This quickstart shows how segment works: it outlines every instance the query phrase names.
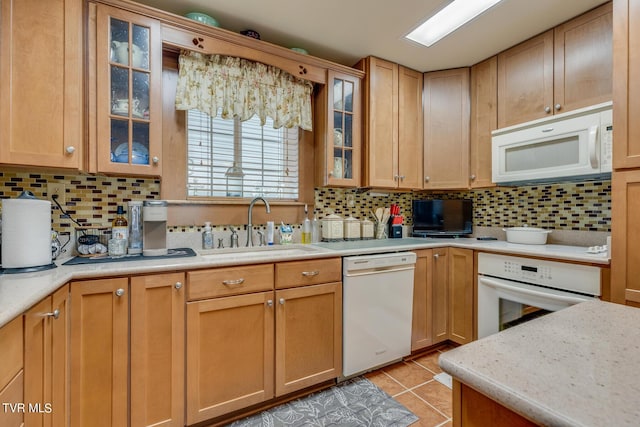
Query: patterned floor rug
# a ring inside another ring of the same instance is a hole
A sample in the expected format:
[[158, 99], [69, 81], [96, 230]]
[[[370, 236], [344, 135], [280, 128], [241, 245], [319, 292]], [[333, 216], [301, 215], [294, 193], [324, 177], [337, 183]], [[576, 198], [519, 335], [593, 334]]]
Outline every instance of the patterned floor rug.
[[287, 403], [247, 418], [234, 422], [229, 426], [236, 427], [269, 427], [290, 426], [294, 427], [311, 426], [323, 427], [328, 426], [336, 426], [401, 427], [406, 427], [419, 419], [415, 415], [367, 379], [358, 377], [330, 388]]

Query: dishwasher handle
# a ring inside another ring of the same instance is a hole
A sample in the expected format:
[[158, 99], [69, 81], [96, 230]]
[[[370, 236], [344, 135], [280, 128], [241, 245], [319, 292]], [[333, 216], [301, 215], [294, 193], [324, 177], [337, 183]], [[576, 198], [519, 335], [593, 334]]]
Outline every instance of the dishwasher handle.
[[414, 270], [415, 268], [415, 264], [408, 264], [410, 265], [397, 266], [393, 266], [374, 268], [361, 270], [347, 271], [344, 272], [344, 277], [354, 277], [372, 275], [384, 273], [397, 272], [401, 271]]

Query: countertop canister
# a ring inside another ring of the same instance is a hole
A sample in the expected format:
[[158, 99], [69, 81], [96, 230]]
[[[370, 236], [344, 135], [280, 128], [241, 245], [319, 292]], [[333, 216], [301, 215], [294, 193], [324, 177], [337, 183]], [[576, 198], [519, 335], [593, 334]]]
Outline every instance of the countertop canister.
[[17, 198], [2, 200], [2, 267], [6, 269], [46, 266], [52, 263], [51, 236], [51, 202], [44, 200], [37, 199], [31, 192], [25, 191]]

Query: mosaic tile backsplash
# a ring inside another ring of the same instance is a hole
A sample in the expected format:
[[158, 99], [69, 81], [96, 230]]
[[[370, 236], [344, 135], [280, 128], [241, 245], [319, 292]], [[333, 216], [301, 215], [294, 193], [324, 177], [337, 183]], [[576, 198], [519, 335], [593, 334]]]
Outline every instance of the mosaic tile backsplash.
[[[344, 217], [371, 218], [370, 212], [376, 208], [389, 206], [393, 203], [400, 205], [406, 224], [411, 224], [411, 203], [414, 198], [470, 198], [474, 204], [474, 227], [503, 227], [524, 225], [560, 230], [593, 231], [611, 232], [611, 181], [594, 181], [592, 182], [495, 188], [455, 192], [417, 192], [393, 193], [347, 189], [317, 188], [315, 192], [315, 213], [319, 219], [330, 213], [335, 213]], [[82, 225], [108, 226], [115, 215], [117, 205], [123, 205], [130, 200], [158, 199], [160, 195], [160, 181], [154, 179], [30, 173], [4, 171], [0, 168], [0, 198], [15, 198], [24, 190], [32, 191], [37, 197], [47, 198], [47, 183], [61, 183], [65, 185], [66, 199], [65, 210]], [[60, 210], [54, 206], [52, 216], [53, 228], [62, 233], [73, 231], [74, 225], [70, 219], [63, 217]], [[201, 232], [200, 227], [172, 227], [169, 231]]]

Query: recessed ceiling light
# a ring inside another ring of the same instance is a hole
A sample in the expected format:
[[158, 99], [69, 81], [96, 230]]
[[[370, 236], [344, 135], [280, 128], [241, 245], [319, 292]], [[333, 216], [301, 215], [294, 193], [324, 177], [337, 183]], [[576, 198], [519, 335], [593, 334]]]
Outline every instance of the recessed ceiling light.
[[454, 0], [449, 4], [410, 33], [404, 37], [429, 47], [450, 33], [454, 31], [474, 18], [493, 6], [501, 0]]

